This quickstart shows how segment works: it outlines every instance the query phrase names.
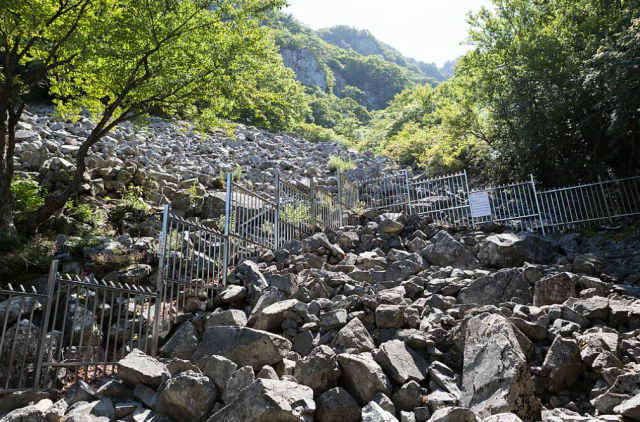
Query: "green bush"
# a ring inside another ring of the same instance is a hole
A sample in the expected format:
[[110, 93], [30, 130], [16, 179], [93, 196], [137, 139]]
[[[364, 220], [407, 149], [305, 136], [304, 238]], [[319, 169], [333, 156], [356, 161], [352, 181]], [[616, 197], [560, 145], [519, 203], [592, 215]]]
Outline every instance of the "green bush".
[[0, 256], [0, 279], [20, 281], [28, 279], [34, 276], [38, 276], [48, 272], [50, 264], [55, 252], [55, 243], [41, 236], [37, 236], [18, 246], [11, 252], [4, 255]]
[[29, 214], [40, 208], [44, 203], [45, 198], [47, 194], [46, 190], [40, 188], [39, 183], [30, 176], [24, 177], [15, 176], [11, 184], [11, 190], [13, 194], [15, 202], [14, 209], [14, 217], [17, 223], [25, 220]]
[[149, 207], [142, 198], [144, 196], [142, 188], [130, 184], [128, 188], [123, 192], [121, 192], [121, 203], [127, 210], [134, 211], [147, 211]]
[[327, 165], [331, 172], [335, 172], [339, 169], [343, 173], [349, 170], [356, 168], [356, 165], [351, 159], [345, 160], [340, 157], [332, 156], [329, 160]]
[[293, 132], [299, 135], [305, 139], [311, 142], [319, 143], [324, 142], [334, 142], [338, 140], [336, 134], [332, 130], [324, 128], [315, 124], [301, 123], [294, 128]]

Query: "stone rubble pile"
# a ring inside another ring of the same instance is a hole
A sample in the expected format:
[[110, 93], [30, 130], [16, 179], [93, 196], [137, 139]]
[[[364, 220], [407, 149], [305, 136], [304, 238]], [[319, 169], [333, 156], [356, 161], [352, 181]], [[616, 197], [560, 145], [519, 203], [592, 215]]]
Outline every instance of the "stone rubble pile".
[[564, 422], [632, 422], [640, 419], [640, 238], [621, 241], [575, 234], [541, 237], [529, 234], [442, 231], [424, 219], [392, 213], [379, 215], [369, 210], [359, 225], [330, 230], [287, 243], [282, 249], [239, 265], [230, 279], [230, 285], [213, 299], [189, 298], [201, 302], [193, 313], [183, 315], [161, 345], [159, 360], [134, 349], [119, 363], [117, 376], [93, 387], [78, 380], [62, 399], [52, 390], [18, 393], [0, 400], [0, 413], [5, 413], [4, 421], [64, 421], [351, 422], [506, 422], [529, 421]]

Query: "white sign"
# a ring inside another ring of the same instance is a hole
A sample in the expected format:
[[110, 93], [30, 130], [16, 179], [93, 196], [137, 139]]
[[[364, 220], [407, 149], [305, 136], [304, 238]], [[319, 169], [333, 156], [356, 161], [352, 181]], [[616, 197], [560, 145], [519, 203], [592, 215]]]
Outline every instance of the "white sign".
[[488, 192], [478, 192], [474, 193], [471, 193], [469, 198], [473, 218], [491, 216], [492, 212], [488, 194]]
[[166, 232], [165, 234], [164, 232], [160, 234], [159, 241], [159, 248], [158, 253], [159, 257], [163, 257], [165, 253], [166, 243]]

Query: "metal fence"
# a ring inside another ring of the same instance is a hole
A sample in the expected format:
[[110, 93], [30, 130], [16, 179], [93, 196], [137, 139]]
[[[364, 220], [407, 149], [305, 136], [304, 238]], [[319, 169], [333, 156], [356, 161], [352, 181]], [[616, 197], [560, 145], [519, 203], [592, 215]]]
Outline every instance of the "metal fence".
[[533, 175], [526, 181], [483, 189], [469, 190], [466, 171], [458, 174], [426, 179], [412, 179], [407, 171], [380, 178], [367, 180], [361, 182], [360, 195], [366, 207], [393, 212], [404, 211], [410, 214], [427, 215], [440, 224], [458, 226], [472, 226], [490, 222], [508, 226], [515, 230], [532, 231], [564, 230], [583, 227], [592, 224], [640, 214], [640, 177], [613, 180], [556, 189], [537, 191]]

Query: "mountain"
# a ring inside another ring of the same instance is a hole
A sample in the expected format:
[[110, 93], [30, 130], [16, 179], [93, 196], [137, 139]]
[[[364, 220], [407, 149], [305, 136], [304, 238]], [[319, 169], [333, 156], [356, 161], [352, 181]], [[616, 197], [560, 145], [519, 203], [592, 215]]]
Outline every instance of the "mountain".
[[406, 57], [396, 50], [375, 38], [370, 32], [342, 26], [315, 31], [297, 20], [293, 16], [282, 13], [274, 13], [268, 25], [273, 29], [276, 42], [286, 66], [294, 70], [299, 81], [311, 90], [318, 90], [342, 98], [348, 96], [370, 110], [380, 110], [385, 108], [395, 95], [414, 85], [428, 83], [435, 85], [449, 77], [434, 65], [421, 62]]

